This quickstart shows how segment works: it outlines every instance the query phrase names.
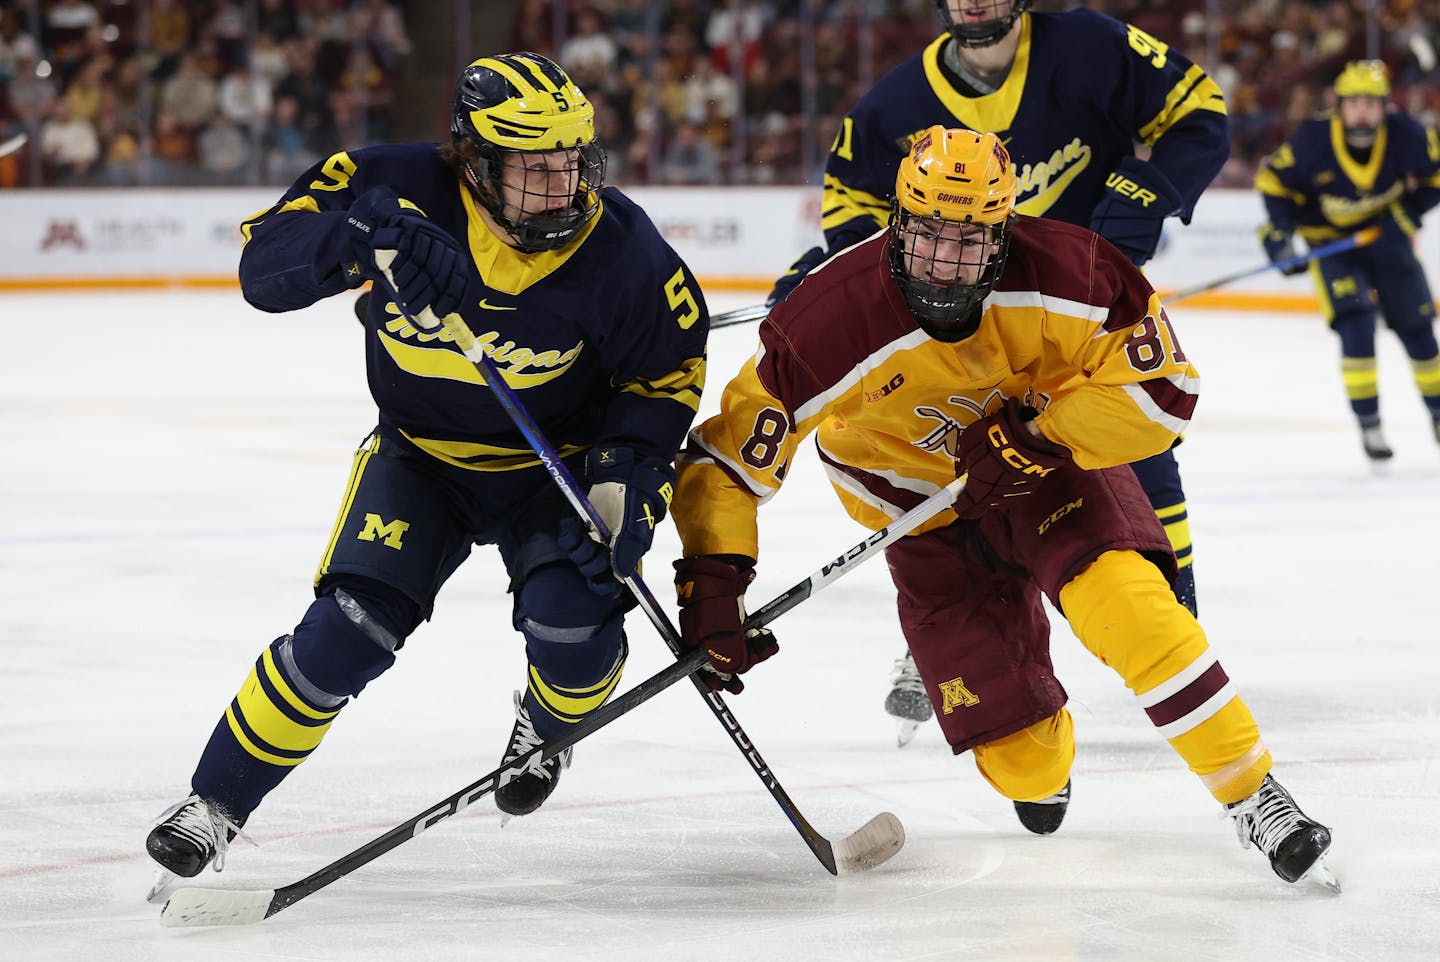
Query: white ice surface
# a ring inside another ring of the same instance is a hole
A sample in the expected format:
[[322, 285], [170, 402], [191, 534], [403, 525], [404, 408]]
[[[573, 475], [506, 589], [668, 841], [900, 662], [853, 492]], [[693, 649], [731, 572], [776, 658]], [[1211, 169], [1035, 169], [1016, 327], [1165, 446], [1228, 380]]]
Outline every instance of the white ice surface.
[[[879, 870], [836, 880], [823, 872], [688, 684], [679, 685], [581, 745], [556, 797], [539, 813], [500, 829], [493, 809], [481, 804], [263, 923], [239, 929], [165, 930], [141, 898], [151, 874], [141, 843], [153, 817], [183, 795], [197, 754], [261, 648], [302, 615], [356, 445], [374, 421], [348, 296], [287, 317], [260, 314], [232, 293], [0, 295], [0, 771], [0, 958], [22, 960], [729, 960], [1432, 960], [1440, 958], [1440, 718], [1436, 718], [1440, 649], [1440, 457], [1402, 355], [1388, 334], [1381, 353], [1382, 400], [1396, 459], [1384, 478], [1365, 465], [1340, 385], [1335, 339], [1316, 318], [1172, 311], [1204, 382], [1199, 412], [1180, 454], [1191, 510], [1203, 622], [1277, 758], [1277, 774], [1311, 814], [1332, 826], [1343, 896], [1282, 884], [1255, 851], [1241, 851], [1229, 823], [1113, 677], [1059, 624], [1053, 654], [1079, 728], [1073, 805], [1057, 836], [1031, 837], [965, 758], [952, 758], [932, 723], [901, 751], [880, 705], [900, 642], [886, 567], [872, 562], [775, 623], [782, 651], [730, 705], [787, 790], [818, 829], [837, 839], [885, 809], [905, 822], [908, 846]], [[236, 846], [224, 874], [204, 873], [199, 884], [264, 889], [298, 880], [474, 780], [497, 764], [524, 663], [496, 555], [484, 548], [457, 574], [392, 671], [343, 712], [321, 750], [266, 801], [247, 827], [263, 847]], [[765, 510], [757, 604], [785, 589], [862, 535], [839, 509], [808, 451], [787, 488]], [[715, 332], [705, 414], [754, 343], [753, 327]], [[637, 613], [626, 687], [659, 670], [668, 654]], [[652, 556], [648, 582], [666, 605], [675, 532], [667, 524]], [[720, 294], [713, 311], [746, 303]]]

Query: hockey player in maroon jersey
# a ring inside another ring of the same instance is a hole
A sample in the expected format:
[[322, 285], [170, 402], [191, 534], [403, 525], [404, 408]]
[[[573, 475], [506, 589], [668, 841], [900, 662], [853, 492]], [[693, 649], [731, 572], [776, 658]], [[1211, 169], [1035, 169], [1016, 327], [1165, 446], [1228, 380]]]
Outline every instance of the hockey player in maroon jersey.
[[[629, 600], [617, 578], [633, 576], [671, 497], [674, 457], [695, 415], [704, 378], [708, 314], [688, 269], [641, 209], [605, 181], [592, 105], [559, 66], [533, 52], [481, 57], [461, 74], [452, 107], [450, 142], [388, 145], [335, 154], [302, 176], [275, 205], [244, 222], [240, 278], [246, 300], [267, 312], [293, 311], [371, 280], [379, 284], [366, 312], [367, 373], [380, 424], [361, 446], [315, 581], [315, 598], [294, 630], [267, 646], [214, 729], [191, 778], [191, 794], [168, 812], [147, 839], [147, 851], [167, 871], [187, 878], [222, 862], [228, 842], [269, 792], [312, 753], [349, 701], [392, 666], [410, 634], [430, 616], [437, 594], [476, 544], [496, 544], [513, 598], [513, 625], [476, 625], [476, 643], [494, 644], [513, 627], [524, 641], [528, 665], [503, 763], [559, 735], [606, 701], [618, 684], [628, 651], [622, 624]], [[447, 331], [420, 328], [426, 308], [439, 316], [458, 312], [575, 474], [589, 481], [589, 497], [613, 534], [609, 545], [593, 543], [521, 432]], [[507, 816], [529, 814], [546, 802], [570, 757], [569, 749], [500, 785], [495, 803]], [[381, 254], [395, 251], [393, 279], [382, 276]]]
[[[825, 249], [812, 248], [777, 282], [766, 304], [781, 300], [815, 263], [873, 234], [887, 222], [895, 173], [914, 139], [932, 124], [998, 134], [1017, 166], [1019, 212], [1089, 227], [1114, 244], [1138, 267], [1154, 257], [1168, 217], [1188, 223], [1197, 201], [1230, 153], [1222, 91], [1204, 71], [1162, 40], [1094, 9], [1033, 13], [1029, 0], [934, 0], [946, 28], [932, 43], [881, 77], [843, 119], [826, 163], [822, 207]], [[1178, 598], [1199, 615], [1187, 501], [1175, 453], [1167, 449], [1131, 464], [1176, 552], [1179, 573], [1173, 586]], [[902, 746], [931, 714], [907, 653], [899, 658], [884, 709], [898, 720]]]
[[1279, 876], [1293, 883], [1313, 871], [1324, 880], [1330, 830], [1304, 815], [1270, 773], [1272, 760], [1253, 719], [1194, 617], [1171, 592], [1176, 558], [1127, 462], [1165, 448], [1188, 422], [1200, 383], [1152, 289], [1129, 259], [1082, 227], [1015, 215], [1016, 173], [997, 136], [935, 126], [920, 135], [899, 170], [889, 228], [821, 265], [761, 326], [759, 350], [724, 391], [720, 413], [694, 430], [681, 459], [673, 512], [684, 548], [676, 567], [684, 644], [709, 652], [713, 685], [739, 690], [739, 675], [777, 652], [773, 637], [743, 632], [743, 597], [758, 555], [757, 508], [783, 483], [801, 439], [811, 433], [836, 490], [852, 518], [876, 530], [962, 473], [969, 479], [954, 509], [888, 549], [901, 624], [945, 736], [955, 753], [971, 751], [982, 776], [1013, 804], [1024, 827], [1041, 835], [1057, 830], [1068, 808], [1075, 742], [1064, 690], [1052, 671], [1043, 595], [1062, 611], [1085, 647], [1122, 677], [1142, 710], [1235, 821], [1244, 845], [1258, 844]]

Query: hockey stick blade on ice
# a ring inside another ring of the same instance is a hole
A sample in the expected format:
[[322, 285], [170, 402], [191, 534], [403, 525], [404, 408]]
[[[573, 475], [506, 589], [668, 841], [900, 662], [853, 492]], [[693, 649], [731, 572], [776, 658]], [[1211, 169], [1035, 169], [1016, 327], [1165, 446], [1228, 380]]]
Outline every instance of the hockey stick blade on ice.
[[489, 795], [509, 779], [557, 755], [701, 668], [707, 660], [703, 651], [692, 652], [625, 693], [586, 715], [563, 735], [534, 748], [375, 839], [299, 881], [277, 889], [234, 890], [182, 887], [172, 892], [161, 913], [161, 925], [172, 927], [245, 924], [261, 921], [321, 889]]
[[[247, 924], [267, 918], [346, 875], [493, 791], [503, 773], [553, 757], [704, 665], [707, 657], [698, 649], [609, 704], [587, 715], [563, 739], [540, 746], [510, 765], [489, 774], [403, 824], [296, 883], [278, 889], [224, 890], [184, 887], [173, 892], [162, 913], [162, 924], [169, 926]], [[965, 484], [962, 477], [843, 553], [751, 614], [746, 620], [746, 629], [763, 627], [870, 558], [953, 502]], [[906, 841], [902, 824], [889, 812], [878, 814], [854, 833], [830, 845], [830, 857], [838, 874], [849, 874], [876, 867], [898, 852]]]
[[[774, 775], [722, 698], [698, 678], [692, 676], [694, 685], [748, 763], [816, 857], [830, 874], [867, 868], [886, 860], [903, 845], [903, 831], [892, 814], [882, 813], [843, 841], [838, 861], [835, 845], [811, 826]], [[601, 543], [609, 543], [609, 531], [569, 470], [462, 319], [454, 313], [441, 320], [426, 310], [427, 317], [414, 319], [422, 327], [431, 329], [442, 324], [491, 388], [495, 396], [540, 459], [553, 481], [589, 528], [600, 536]], [[682, 653], [679, 634], [639, 576], [621, 579], [676, 657]], [[394, 252], [377, 251], [377, 262], [389, 281]]]

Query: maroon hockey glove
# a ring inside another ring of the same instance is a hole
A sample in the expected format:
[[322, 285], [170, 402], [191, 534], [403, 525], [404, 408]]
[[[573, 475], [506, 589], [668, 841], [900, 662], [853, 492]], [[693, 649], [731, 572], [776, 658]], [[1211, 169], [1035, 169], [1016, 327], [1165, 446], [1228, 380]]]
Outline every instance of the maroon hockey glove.
[[779, 646], [767, 629], [744, 630], [743, 596], [754, 576], [753, 567], [739, 568], [722, 557], [711, 555], [675, 561], [676, 584], [680, 608], [681, 646], [687, 650], [703, 647], [710, 659], [708, 670], [699, 675], [712, 690], [724, 689], [737, 694], [745, 688], [738, 675], [775, 654]]
[[1070, 453], [1062, 446], [1030, 432], [1025, 424], [1036, 416], [1036, 411], [1009, 397], [1000, 410], [967, 426], [960, 435], [956, 456], [956, 474], [969, 473], [967, 483], [953, 507], [956, 514], [965, 519], [977, 518], [989, 508], [1002, 505], [1009, 499], [1029, 495], [1035, 486], [1058, 467], [1071, 461]]

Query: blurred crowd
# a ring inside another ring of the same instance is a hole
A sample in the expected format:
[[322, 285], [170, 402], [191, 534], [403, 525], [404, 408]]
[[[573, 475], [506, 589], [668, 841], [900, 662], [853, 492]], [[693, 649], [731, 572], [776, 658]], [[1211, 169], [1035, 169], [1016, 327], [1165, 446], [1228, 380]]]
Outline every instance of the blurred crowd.
[[77, 186], [285, 183], [341, 145], [388, 139], [396, 101], [396, 68], [412, 48], [399, 7], [384, 0], [44, 0], [6, 0], [0, 4], [0, 141], [24, 131], [35, 157], [0, 158], [0, 185]]
[[[406, 19], [453, 15], [454, 0], [0, 0], [0, 142], [22, 131], [31, 137], [27, 150], [0, 160], [0, 186], [284, 184], [332, 150], [391, 139], [406, 101], [400, 68], [413, 51]], [[614, 184], [817, 183], [841, 117], [875, 79], [938, 35], [940, 23], [930, 0], [517, 0], [510, 32], [474, 55], [527, 48], [557, 58], [593, 99]], [[1088, 3], [1038, 1], [1036, 10], [1089, 5], [1132, 23], [1203, 65], [1226, 93], [1234, 151], [1218, 183], [1248, 187], [1258, 161], [1310, 114], [1328, 105], [1328, 86], [1344, 60], [1377, 56], [1391, 66], [1395, 105], [1431, 125], [1440, 113], [1440, 0], [1092, 0]]]

